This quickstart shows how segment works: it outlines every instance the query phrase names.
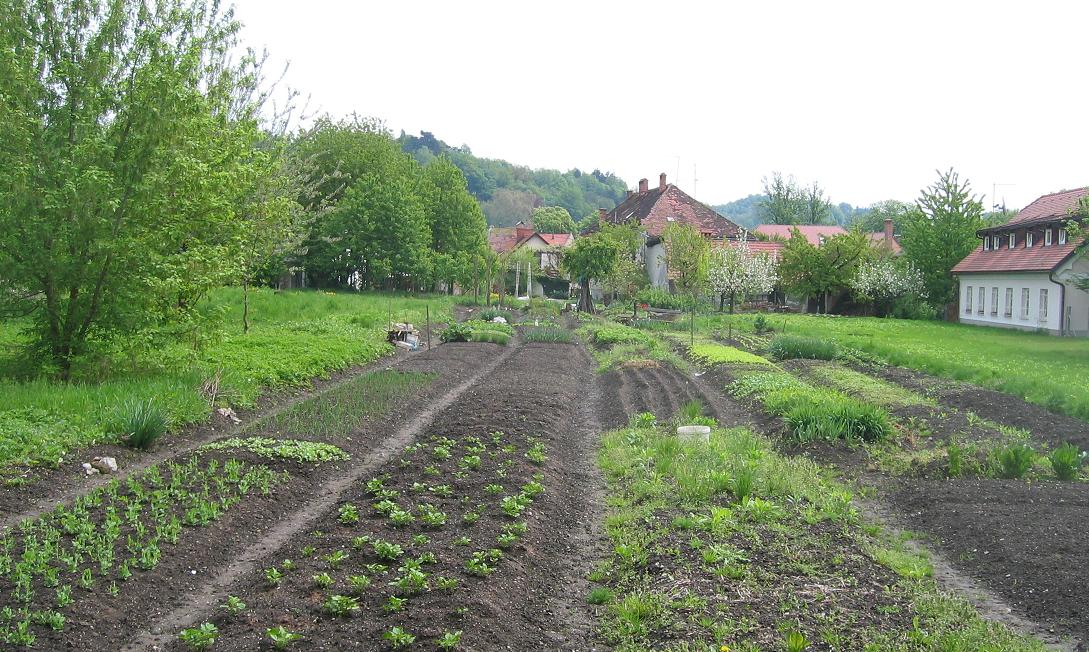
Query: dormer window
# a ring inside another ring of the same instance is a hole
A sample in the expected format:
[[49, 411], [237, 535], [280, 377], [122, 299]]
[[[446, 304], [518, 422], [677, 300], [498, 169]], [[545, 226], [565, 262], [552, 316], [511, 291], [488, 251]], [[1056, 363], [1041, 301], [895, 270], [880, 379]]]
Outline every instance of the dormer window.
[[993, 237], [992, 235], [992, 249], [997, 250], [1000, 248], [1000, 238], [998, 235], [994, 235]]
[[1034, 235], [1032, 231], [1026, 231], [1025, 248], [1031, 248], [1033, 245], [1033, 237]]
[[990, 249], [990, 244], [991, 240], [990, 236], [986, 236], [983, 240], [983, 250], [986, 251]]
[[1009, 235], [1008, 249], [1013, 249], [1016, 244], [1016, 233], [1011, 232]]
[[1058, 238], [1058, 245], [1062, 245], [1066, 244], [1067, 240], [1067, 233], [1066, 229], [1059, 229]]
[[1044, 234], [1044, 246], [1051, 246], [1052, 244], [1053, 233], [1053, 229], [1049, 227], [1049, 228], [1045, 229]]

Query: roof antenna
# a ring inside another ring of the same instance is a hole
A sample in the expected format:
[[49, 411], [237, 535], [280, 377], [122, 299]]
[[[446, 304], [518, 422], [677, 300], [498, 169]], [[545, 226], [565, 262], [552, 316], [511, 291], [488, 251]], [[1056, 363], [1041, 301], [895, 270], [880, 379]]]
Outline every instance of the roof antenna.
[[696, 175], [696, 164], [693, 164], [693, 196], [697, 196], [697, 187], [698, 179]]

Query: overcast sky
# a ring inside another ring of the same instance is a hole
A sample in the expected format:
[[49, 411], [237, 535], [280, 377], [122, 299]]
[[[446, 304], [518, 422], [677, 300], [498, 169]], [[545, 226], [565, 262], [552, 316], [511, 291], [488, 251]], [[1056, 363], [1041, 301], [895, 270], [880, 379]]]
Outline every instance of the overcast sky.
[[761, 178], [775, 170], [795, 175], [800, 182], [819, 181], [833, 201], [864, 205], [887, 198], [911, 200], [936, 177], [935, 168], [955, 167], [990, 204], [994, 183], [998, 201], [1017, 208], [1045, 193], [1089, 184], [1088, 2], [675, 2], [459, 2], [312, 0], [235, 0], [246, 44], [268, 48], [274, 62], [290, 61], [287, 83], [311, 95], [311, 106], [338, 117], [353, 113], [382, 118], [394, 132], [427, 130], [452, 145], [468, 144], [475, 154], [533, 167], [613, 171], [633, 188], [642, 176], [656, 182], [660, 172], [705, 203], [721, 203], [761, 191]]

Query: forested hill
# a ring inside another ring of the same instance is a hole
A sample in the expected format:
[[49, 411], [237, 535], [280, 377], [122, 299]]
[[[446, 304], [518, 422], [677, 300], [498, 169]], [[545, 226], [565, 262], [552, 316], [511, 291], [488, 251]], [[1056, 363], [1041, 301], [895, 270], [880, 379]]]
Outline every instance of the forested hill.
[[502, 160], [481, 158], [473, 155], [467, 146], [453, 148], [430, 133], [423, 130], [418, 137], [402, 132], [398, 140], [403, 150], [423, 165], [443, 153], [460, 169], [467, 179], [469, 192], [479, 201], [490, 225], [509, 226], [519, 221], [528, 222], [534, 208], [540, 206], [559, 206], [565, 208], [576, 221], [596, 212], [599, 207], [611, 208], [624, 199], [627, 187], [623, 180], [610, 173], [603, 173], [596, 169], [589, 173], [574, 169], [564, 172], [515, 165]]
[[[763, 222], [760, 213], [760, 203], [768, 197], [764, 194], [753, 194], [746, 197], [726, 203], [712, 206], [715, 211], [739, 225], [750, 229]], [[838, 225], [847, 226], [864, 217], [872, 209], [861, 207], [855, 207], [848, 203], [844, 202], [837, 204], [829, 204], [828, 209], [828, 217], [830, 222]]]

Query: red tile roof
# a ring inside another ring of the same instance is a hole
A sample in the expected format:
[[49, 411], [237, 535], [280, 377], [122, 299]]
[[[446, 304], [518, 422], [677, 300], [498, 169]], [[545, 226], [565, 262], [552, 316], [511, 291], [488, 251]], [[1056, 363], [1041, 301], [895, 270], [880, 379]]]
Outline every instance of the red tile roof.
[[[786, 243], [776, 240], [771, 241], [747, 241], [746, 245], [751, 254], [765, 253], [770, 255], [775, 259], [779, 258]], [[726, 240], [716, 246], [726, 246], [737, 247], [740, 241], [736, 240]]]
[[567, 233], [557, 233], [553, 234], [547, 233], [537, 233], [548, 245], [556, 247], [566, 247], [572, 244], [574, 239], [574, 235]]
[[844, 228], [834, 225], [789, 225], [761, 224], [756, 227], [755, 231], [770, 238], [778, 238], [786, 241], [791, 238], [794, 229], [798, 229], [811, 245], [820, 246], [822, 235], [825, 239], [848, 233]]
[[1037, 199], [1020, 211], [1007, 225], [1014, 225], [1029, 222], [1065, 219], [1070, 218], [1077, 208], [1080, 200], [1089, 192], [1089, 188], [1080, 188], [1045, 195]]
[[615, 225], [637, 221], [651, 237], [660, 237], [669, 224], [675, 222], [691, 225], [701, 232], [716, 240], [737, 237], [741, 230], [739, 226], [716, 212], [708, 206], [696, 200], [672, 184], [668, 184], [664, 189], [657, 187], [651, 188], [644, 192], [636, 192], [605, 215], [605, 221]]
[[875, 232], [866, 234], [874, 246], [882, 246], [887, 245], [894, 255], [898, 255], [902, 252], [902, 248], [895, 238], [887, 239], [884, 232]]
[[1004, 237], [998, 250], [983, 250], [982, 244], [950, 270], [955, 274], [969, 273], [1019, 271], [1052, 271], [1076, 250], [1077, 243], [1072, 240], [1063, 245], [1043, 246], [1042, 238], [1036, 240], [1032, 248], [1025, 248], [1023, 235], [1012, 250], [1007, 247], [1008, 240]]

